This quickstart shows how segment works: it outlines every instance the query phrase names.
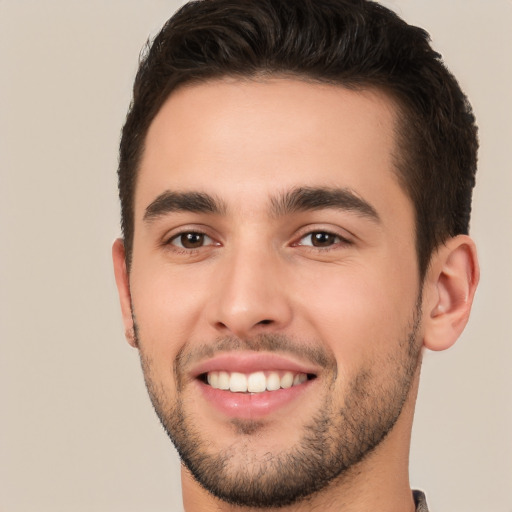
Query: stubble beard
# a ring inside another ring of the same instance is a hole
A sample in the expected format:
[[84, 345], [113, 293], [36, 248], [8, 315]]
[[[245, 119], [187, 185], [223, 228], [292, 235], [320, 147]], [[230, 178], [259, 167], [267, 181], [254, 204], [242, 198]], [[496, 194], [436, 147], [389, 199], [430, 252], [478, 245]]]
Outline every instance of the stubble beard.
[[[148, 392], [155, 410], [163, 426], [176, 448], [183, 463], [200, 485], [216, 497], [233, 505], [258, 508], [278, 508], [293, 504], [312, 496], [336, 479], [350, 476], [350, 470], [363, 460], [382, 442], [398, 420], [421, 362], [421, 348], [417, 338], [420, 326], [421, 303], [419, 300], [409, 326], [409, 333], [399, 342], [399, 352], [389, 364], [387, 385], [377, 384], [375, 375], [382, 369], [371, 364], [360, 370], [347, 388], [342, 407], [336, 405], [334, 393], [326, 393], [323, 402], [309, 422], [303, 425], [299, 442], [288, 450], [257, 457], [250, 444], [265, 430], [261, 423], [248, 420], [234, 420], [232, 425], [236, 431], [233, 443], [219, 452], [211, 453], [212, 440], [207, 438], [189, 414], [180, 392], [172, 399], [153, 377], [152, 364], [139, 343], [143, 371]], [[273, 343], [278, 347], [282, 338], [266, 335], [266, 344]], [[334, 365], [333, 382], [337, 373]]]

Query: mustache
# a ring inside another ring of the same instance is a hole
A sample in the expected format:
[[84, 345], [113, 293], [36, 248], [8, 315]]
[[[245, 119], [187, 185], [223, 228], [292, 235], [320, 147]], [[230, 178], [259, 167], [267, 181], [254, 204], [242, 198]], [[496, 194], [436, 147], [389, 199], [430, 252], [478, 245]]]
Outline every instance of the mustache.
[[266, 352], [271, 352], [292, 356], [311, 362], [324, 369], [335, 371], [337, 367], [336, 360], [333, 353], [320, 344], [313, 345], [298, 341], [289, 336], [276, 333], [265, 333], [248, 338], [228, 337], [220, 337], [211, 342], [191, 348], [186, 344], [181, 348], [176, 357], [174, 365], [175, 375], [184, 375], [187, 367], [205, 359], [210, 359], [221, 353], [241, 351]]

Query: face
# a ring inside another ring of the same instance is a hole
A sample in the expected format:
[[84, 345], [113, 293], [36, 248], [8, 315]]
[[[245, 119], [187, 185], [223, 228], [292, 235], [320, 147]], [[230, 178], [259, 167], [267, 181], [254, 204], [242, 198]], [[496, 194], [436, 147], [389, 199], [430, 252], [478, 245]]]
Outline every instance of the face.
[[379, 92], [360, 92], [283, 78], [259, 82], [226, 80], [182, 88], [171, 95], [153, 122], [148, 133], [136, 189], [133, 257], [130, 277], [131, 305], [146, 383], [155, 409], [191, 473], [209, 491], [228, 502], [257, 506], [286, 505], [318, 490], [362, 461], [392, 430], [406, 401], [418, 367], [421, 341], [420, 296], [412, 204], [400, 187], [394, 169], [394, 109], [392, 101]]

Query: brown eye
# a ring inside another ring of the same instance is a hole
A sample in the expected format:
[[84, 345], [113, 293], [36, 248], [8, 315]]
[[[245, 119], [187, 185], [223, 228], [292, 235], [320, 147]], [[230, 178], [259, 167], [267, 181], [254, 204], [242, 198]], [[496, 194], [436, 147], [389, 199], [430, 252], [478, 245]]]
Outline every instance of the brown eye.
[[206, 235], [202, 233], [194, 232], [187, 232], [176, 236], [171, 240], [171, 244], [181, 248], [188, 249], [196, 249], [213, 243], [212, 239]]
[[314, 232], [309, 235], [311, 239], [311, 245], [315, 247], [325, 247], [330, 246], [336, 243], [340, 239], [335, 235], [330, 233], [324, 232]]
[[312, 232], [303, 237], [300, 241], [300, 245], [305, 246], [310, 246], [320, 248], [329, 247], [340, 242], [341, 241], [340, 237], [334, 234], [328, 232], [319, 231], [315, 232]]
[[344, 238], [339, 235], [329, 232], [325, 231], [312, 231], [301, 238], [297, 245], [300, 246], [312, 247], [320, 249], [325, 248], [329, 248], [333, 246], [351, 245], [350, 241]]

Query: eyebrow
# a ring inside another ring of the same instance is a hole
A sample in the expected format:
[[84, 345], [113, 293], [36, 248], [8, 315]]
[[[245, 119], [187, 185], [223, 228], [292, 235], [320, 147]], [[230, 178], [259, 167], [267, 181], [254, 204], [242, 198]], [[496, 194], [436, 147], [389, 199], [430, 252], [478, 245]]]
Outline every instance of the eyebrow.
[[183, 192], [167, 191], [161, 194], [146, 207], [143, 219], [148, 222], [172, 212], [187, 212], [198, 213], [217, 214], [221, 215], [226, 213], [227, 208], [223, 202], [206, 193], [198, 192]]
[[338, 209], [353, 212], [359, 215], [375, 222], [380, 223], [380, 218], [375, 208], [369, 203], [358, 196], [348, 188], [329, 188], [299, 187], [271, 199], [271, 207], [273, 215], [278, 216], [283, 216], [292, 213], [307, 211], [326, 209]]
[[[376, 210], [371, 204], [359, 197], [352, 190], [345, 188], [299, 187], [270, 199], [270, 214], [275, 217], [281, 217], [293, 213], [326, 209], [336, 209], [350, 211], [380, 224], [380, 218]], [[184, 192], [166, 191], [161, 194], [147, 206], [143, 218], [145, 222], [150, 222], [169, 213], [178, 212], [186, 212], [225, 215], [228, 209], [224, 202], [207, 193], [199, 192]]]

